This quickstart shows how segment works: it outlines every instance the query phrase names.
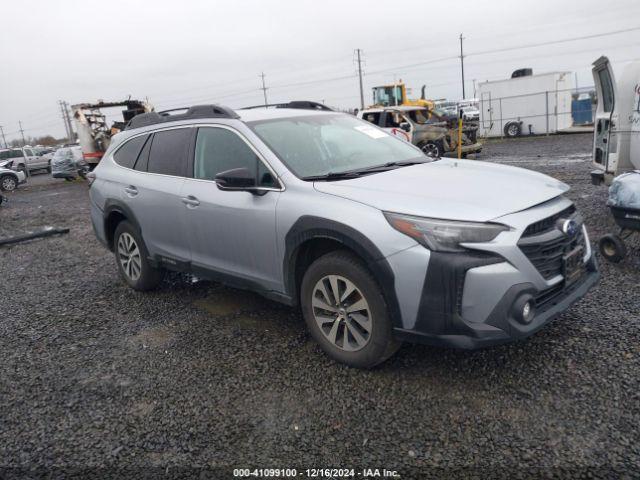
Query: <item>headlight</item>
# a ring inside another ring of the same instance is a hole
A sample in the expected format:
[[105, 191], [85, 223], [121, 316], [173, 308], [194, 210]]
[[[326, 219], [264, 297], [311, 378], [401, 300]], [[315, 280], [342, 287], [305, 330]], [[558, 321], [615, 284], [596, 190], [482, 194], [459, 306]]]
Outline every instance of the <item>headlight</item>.
[[386, 218], [393, 228], [413, 238], [418, 242], [431, 250], [443, 252], [458, 252], [466, 250], [459, 244], [468, 243], [479, 243], [488, 242], [496, 238], [501, 232], [510, 230], [507, 226], [495, 223], [487, 223], [452, 221], [419, 217], [387, 212], [383, 212]]

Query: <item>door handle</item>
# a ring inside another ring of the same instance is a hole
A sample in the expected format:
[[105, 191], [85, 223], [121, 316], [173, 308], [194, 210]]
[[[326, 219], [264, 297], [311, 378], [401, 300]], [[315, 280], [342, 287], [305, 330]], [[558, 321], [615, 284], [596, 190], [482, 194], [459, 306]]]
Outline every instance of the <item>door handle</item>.
[[129, 186], [124, 188], [125, 193], [131, 197], [136, 196], [138, 193], [138, 191], [136, 187], [134, 186]]
[[200, 204], [199, 200], [195, 197], [191, 195], [188, 196], [180, 198], [182, 202], [190, 208], [194, 208], [200, 205]]

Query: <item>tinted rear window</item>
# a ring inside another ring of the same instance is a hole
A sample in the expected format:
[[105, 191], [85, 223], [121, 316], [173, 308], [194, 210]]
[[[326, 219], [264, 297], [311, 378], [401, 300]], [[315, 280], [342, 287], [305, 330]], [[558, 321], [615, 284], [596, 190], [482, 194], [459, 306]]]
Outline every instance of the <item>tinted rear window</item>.
[[122, 145], [114, 154], [114, 160], [120, 165], [127, 168], [133, 168], [137, 158], [148, 136], [147, 135], [143, 135], [131, 139]]
[[149, 155], [148, 168], [148, 172], [177, 176], [184, 176], [189, 139], [191, 134], [191, 129], [173, 129], [154, 133]]

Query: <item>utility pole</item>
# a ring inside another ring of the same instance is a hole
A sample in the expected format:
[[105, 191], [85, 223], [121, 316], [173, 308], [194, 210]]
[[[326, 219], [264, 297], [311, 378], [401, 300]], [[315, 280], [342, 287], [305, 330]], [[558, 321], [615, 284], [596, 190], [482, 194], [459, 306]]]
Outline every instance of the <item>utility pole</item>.
[[22, 138], [22, 143], [24, 147], [26, 145], [26, 141], [24, 136], [24, 132], [21, 121], [19, 121], [20, 130], [19, 128], [19, 130], [21, 134]]
[[75, 142], [76, 138], [75, 134], [73, 130], [71, 119], [71, 117], [69, 113], [69, 106], [67, 102], [63, 102], [64, 112], [66, 120], [67, 125], [68, 123], [69, 137], [69, 142], [71, 143]]
[[460, 41], [460, 53], [461, 67], [462, 87], [462, 91], [463, 101], [466, 97], [465, 96], [465, 88], [464, 67], [464, 63], [463, 46], [463, 42], [464, 38], [462, 34], [462, 32], [459, 37]]
[[61, 100], [59, 100], [59, 104], [65, 128], [67, 139], [67, 140], [70, 144], [71, 140], [71, 135], [69, 131], [69, 127], [66, 109], [65, 108], [65, 103]]
[[267, 92], [266, 94], [267, 88], [265, 84], [265, 75], [263, 71], [260, 76], [262, 80], [262, 86], [261, 90], [263, 91], [264, 96], [264, 100], [265, 108], [268, 104], [267, 97]]
[[362, 111], [364, 108], [364, 96], [363, 89], [362, 70], [362, 66], [361, 49], [357, 48], [359, 49], [356, 49], [357, 59], [358, 70], [359, 82], [360, 97], [361, 109]]
[[2, 137], [3, 140], [3, 144], [5, 148], [8, 148], [8, 145], [6, 141], [5, 135], [3, 129], [3, 128], [0, 124], [0, 133]]
[[[24, 169], [25, 175], [26, 177], [30, 177], [29, 164], [28, 166], [29, 158], [25, 157], [25, 162]], [[22, 137], [23, 147], [26, 145], [25, 137], [24, 136], [24, 132], [21, 121], [19, 121], [20, 131]]]

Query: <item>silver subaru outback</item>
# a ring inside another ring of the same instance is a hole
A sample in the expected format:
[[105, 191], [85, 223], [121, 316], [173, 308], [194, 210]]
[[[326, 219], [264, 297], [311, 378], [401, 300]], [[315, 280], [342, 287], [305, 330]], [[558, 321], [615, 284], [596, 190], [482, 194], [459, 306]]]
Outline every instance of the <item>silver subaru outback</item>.
[[419, 149], [369, 123], [311, 102], [293, 102], [265, 108], [233, 110], [217, 105], [194, 106], [182, 113], [146, 113], [133, 118], [125, 131], [117, 135], [93, 175], [90, 189], [92, 222], [98, 239], [114, 253], [122, 279], [136, 291], [156, 288], [166, 270], [176, 270], [258, 292], [274, 300], [300, 307], [311, 335], [330, 357], [352, 366], [371, 367], [390, 357], [404, 340], [471, 349], [528, 337], [582, 297], [598, 281], [598, 269], [581, 215], [564, 195], [569, 187], [560, 181], [528, 170], [482, 162], [427, 158]]

